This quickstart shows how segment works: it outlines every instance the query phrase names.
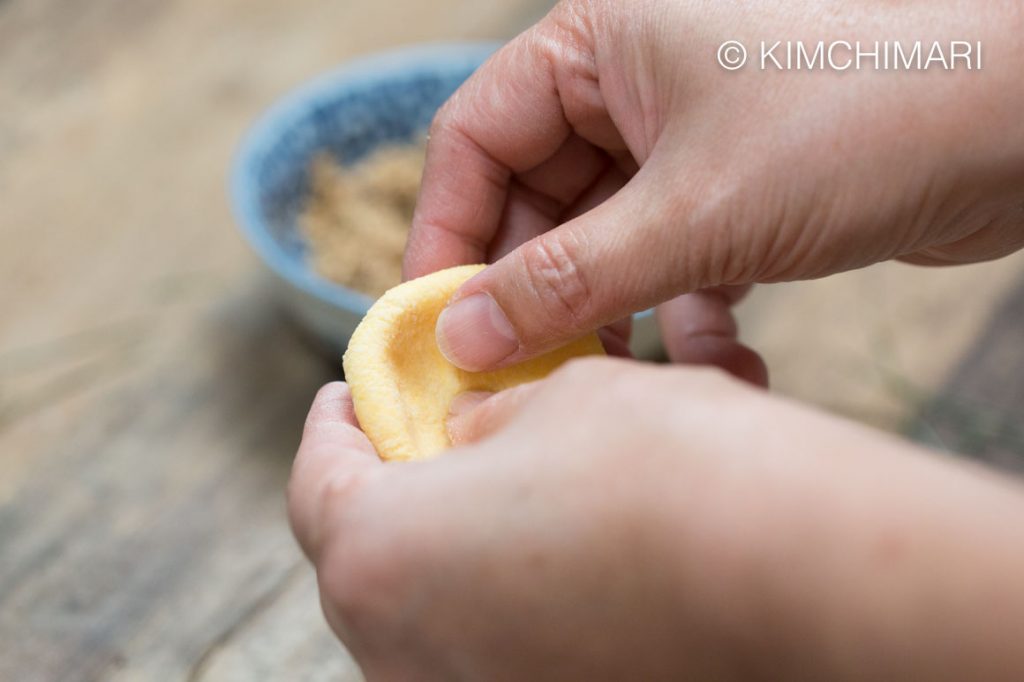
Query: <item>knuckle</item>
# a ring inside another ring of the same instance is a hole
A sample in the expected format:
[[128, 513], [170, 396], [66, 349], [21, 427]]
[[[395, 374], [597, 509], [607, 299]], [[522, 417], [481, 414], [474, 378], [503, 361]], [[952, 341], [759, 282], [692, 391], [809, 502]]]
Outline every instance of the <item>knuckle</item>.
[[460, 91], [456, 91], [438, 110], [435, 114], [428, 129], [428, 139], [434, 138], [450, 131], [458, 128], [460, 101], [461, 100]]
[[306, 470], [295, 472], [288, 484], [286, 499], [289, 519], [307, 553], [315, 560], [334, 537], [344, 531], [350, 517], [354, 499], [366, 485], [371, 472], [360, 470], [352, 471], [347, 469], [323, 472], [322, 468], [309, 464], [307, 459]]
[[565, 320], [571, 320], [577, 328], [585, 321], [591, 299], [591, 290], [585, 274], [578, 265], [582, 247], [577, 237], [556, 231], [541, 236], [526, 244], [520, 251], [521, 265], [526, 277], [526, 284], [553, 323], [563, 328]]
[[345, 522], [349, 516], [349, 511], [358, 492], [365, 487], [367, 480], [367, 472], [342, 470], [334, 472], [321, 483], [316, 507], [319, 515], [318, 522], [319, 527], [327, 529], [337, 527]]
[[580, 357], [568, 361], [553, 372], [550, 378], [550, 385], [557, 390], [578, 390], [580, 386], [588, 386], [593, 384], [604, 386], [609, 382], [618, 380], [625, 371], [624, 363], [616, 360], [604, 357]]

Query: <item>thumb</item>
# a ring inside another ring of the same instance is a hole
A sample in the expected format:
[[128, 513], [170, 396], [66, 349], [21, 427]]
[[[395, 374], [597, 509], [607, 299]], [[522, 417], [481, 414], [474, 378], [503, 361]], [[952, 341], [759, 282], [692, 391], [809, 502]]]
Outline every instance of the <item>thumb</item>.
[[453, 445], [458, 446], [477, 442], [499, 431], [511, 421], [535, 395], [539, 387], [537, 381], [519, 385], [495, 394], [475, 392], [462, 394], [456, 397], [451, 404], [446, 426]]
[[652, 197], [654, 184], [641, 182], [645, 168], [624, 188], [593, 210], [523, 244], [460, 287], [439, 317], [436, 329], [438, 346], [449, 361], [466, 371], [483, 371], [511, 365], [550, 350], [629, 315], [686, 292], [716, 284], [710, 276], [708, 245], [720, 241], [702, 238], [696, 223], [672, 217], [686, 213], [677, 194], [671, 207], [661, 195]]

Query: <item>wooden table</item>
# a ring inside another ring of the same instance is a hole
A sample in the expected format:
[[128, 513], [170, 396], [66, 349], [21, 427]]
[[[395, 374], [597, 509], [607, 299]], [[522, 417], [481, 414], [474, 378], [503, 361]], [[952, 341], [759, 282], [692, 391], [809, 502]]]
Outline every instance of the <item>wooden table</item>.
[[318, 385], [336, 376], [338, 365], [311, 353], [268, 296], [262, 268], [235, 231], [225, 194], [226, 173], [239, 137], [254, 117], [295, 84], [358, 53], [424, 40], [508, 37], [545, 11], [541, 0], [411, 0], [400, 2], [313, 0], [155, 0], [68, 2], [56, 0], [7, 0], [0, 13], [0, 396], [0, 680], [149, 680], [358, 679], [358, 670], [322, 622], [312, 573], [298, 552], [284, 519], [283, 490], [305, 410]]
[[[302, 419], [316, 387], [337, 374], [337, 363], [311, 352], [268, 295], [262, 268], [234, 231], [225, 196], [225, 173], [244, 126], [278, 96], [304, 79], [357, 53], [425, 39], [508, 36], [544, 11], [542, 0], [406, 0], [398, 2], [315, 0], [156, 0], [68, 2], [57, 0], [8, 0], [0, 5], [0, 489], [0, 680], [358, 680], [358, 669], [326, 629], [318, 609], [314, 577], [295, 547], [284, 516], [283, 492]], [[941, 273], [891, 265], [818, 283], [764, 288], [741, 311], [750, 339], [769, 356], [779, 390], [887, 428], [903, 429], [948, 446], [984, 404], [984, 427], [972, 426], [970, 445], [1010, 463], [1024, 449], [1009, 424], [1020, 422], [1022, 361], [1024, 258]]]

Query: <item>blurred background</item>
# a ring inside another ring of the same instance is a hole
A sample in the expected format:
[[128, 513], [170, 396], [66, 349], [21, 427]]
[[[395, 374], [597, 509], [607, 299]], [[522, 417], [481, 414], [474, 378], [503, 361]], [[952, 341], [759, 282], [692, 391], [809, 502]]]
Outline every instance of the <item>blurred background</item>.
[[[248, 124], [287, 90], [357, 54], [426, 40], [507, 39], [545, 13], [551, 3], [534, 0], [90, 0], [6, 0], [0, 3], [0, 569], [0, 680], [148, 680], [359, 679], [357, 668], [322, 623], [313, 576], [293, 543], [284, 516], [284, 487], [302, 421], [315, 388], [339, 374], [339, 361], [316, 352], [286, 319], [270, 290], [267, 272], [235, 230], [224, 188], [233, 153]], [[818, 282], [760, 287], [739, 310], [746, 341], [766, 355], [777, 391], [879, 427], [1012, 469], [1024, 461], [1024, 254], [998, 263], [931, 271], [892, 263]]]

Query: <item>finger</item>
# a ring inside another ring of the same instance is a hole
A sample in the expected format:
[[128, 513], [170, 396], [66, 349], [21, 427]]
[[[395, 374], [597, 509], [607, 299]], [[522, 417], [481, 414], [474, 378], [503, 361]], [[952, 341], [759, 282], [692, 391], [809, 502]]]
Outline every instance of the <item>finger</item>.
[[514, 418], [535, 394], [539, 386], [539, 382], [531, 382], [497, 393], [471, 392], [462, 394], [453, 400], [447, 422], [448, 435], [454, 445], [464, 445], [481, 440], [499, 431]]
[[[530, 188], [522, 183], [522, 176], [511, 184], [505, 209], [499, 229], [489, 245], [488, 262], [495, 262], [526, 242], [555, 227], [561, 223], [579, 216], [604, 202], [622, 188], [628, 179], [624, 171], [605, 157], [603, 164], [597, 164], [602, 170], [594, 177], [589, 185], [581, 189], [574, 183], [570, 189], [572, 193], [564, 191], [557, 198], [538, 193], [541, 182], [534, 179]], [[557, 166], [561, 160], [552, 159], [550, 163]], [[551, 168], [544, 168], [546, 174]], [[549, 187], [550, 192], [558, 191]]]
[[515, 182], [510, 185], [508, 199], [499, 229], [488, 246], [487, 262], [493, 262], [503, 257], [522, 244], [555, 227], [558, 223], [562, 208], [548, 198], [537, 195], [531, 190]]
[[[597, 207], [620, 190], [628, 180], [626, 173], [618, 166], [613, 164], [585, 191], [580, 195], [564, 216], [567, 219], [573, 219]], [[614, 357], [633, 358], [630, 346], [633, 320], [632, 316], [627, 316], [597, 331], [607, 354]]]
[[576, 198], [575, 202], [562, 213], [562, 223], [572, 220], [590, 211], [606, 201], [622, 189], [628, 181], [631, 176], [616, 165], [610, 165], [593, 183]]
[[589, 47], [576, 38], [569, 46], [560, 27], [563, 11], [557, 8], [543, 21], [502, 48], [463, 85], [437, 115], [431, 129], [422, 184], [404, 261], [404, 275], [411, 279], [448, 266], [484, 261], [488, 245], [497, 232], [507, 199], [509, 184], [515, 174], [525, 174], [526, 183], [557, 199], [563, 186], [570, 195], [574, 185], [586, 186], [598, 172], [590, 162], [562, 164], [570, 179], [555, 183], [554, 169], [527, 174], [568, 146], [568, 158], [592, 152], [569, 141], [574, 130], [589, 143], [621, 150], [624, 146], [602, 103]]
[[730, 307], [744, 296], [749, 287], [719, 287], [681, 296], [659, 306], [656, 311], [658, 322], [667, 354], [673, 363], [714, 365], [751, 384], [768, 387], [767, 367], [759, 354], [738, 342], [738, 327]]
[[628, 358], [633, 357], [630, 347], [630, 341], [632, 333], [632, 317], [625, 317], [597, 331], [605, 350], [609, 356]]
[[[573, 219], [597, 207], [620, 190], [628, 180], [626, 173], [617, 165], [611, 165], [577, 200], [567, 211], [564, 218]], [[630, 341], [632, 334], [632, 316], [627, 316], [597, 331], [607, 355], [615, 357], [632, 358], [633, 354], [630, 347]]]
[[569, 206], [603, 174], [610, 167], [614, 166], [612, 159], [602, 150], [576, 134], [571, 134], [553, 155], [534, 167], [517, 175], [516, 180], [524, 186], [552, 200], [561, 207]]
[[543, 353], [582, 335], [693, 288], [711, 283], [705, 257], [714, 240], [688, 238], [686, 224], [669, 229], [661, 223], [670, 219], [662, 208], [663, 196], [653, 196], [658, 185], [645, 179], [646, 166], [618, 193], [589, 212], [526, 243], [461, 286], [439, 318], [436, 329], [439, 347], [449, 361], [467, 371], [483, 371], [506, 366]]
[[337, 381], [321, 388], [314, 401], [306, 421], [301, 442], [293, 466], [288, 488], [288, 511], [293, 530], [300, 545], [308, 556], [315, 561], [330, 529], [333, 515], [339, 511], [369, 473], [382, 465], [372, 445], [357, 425], [351, 394], [346, 384]]

